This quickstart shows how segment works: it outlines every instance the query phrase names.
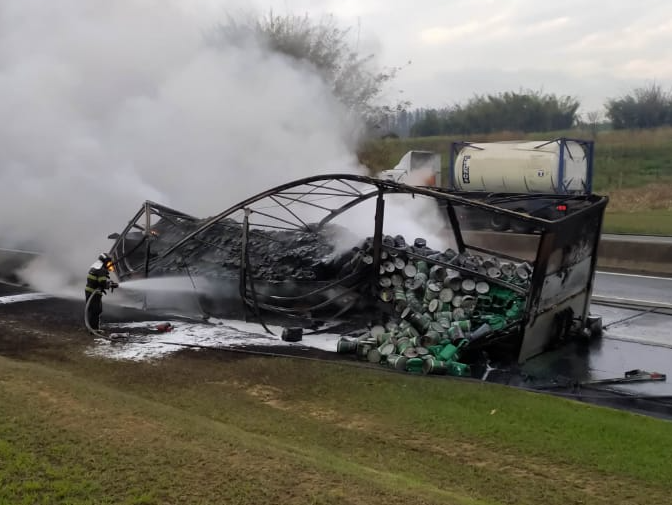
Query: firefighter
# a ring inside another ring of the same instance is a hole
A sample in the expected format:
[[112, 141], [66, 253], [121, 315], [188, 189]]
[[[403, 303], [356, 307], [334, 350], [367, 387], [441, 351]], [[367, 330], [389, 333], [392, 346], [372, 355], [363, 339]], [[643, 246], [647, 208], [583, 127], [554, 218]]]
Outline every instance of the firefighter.
[[85, 290], [85, 299], [87, 304], [86, 317], [89, 325], [92, 330], [98, 331], [100, 328], [100, 317], [102, 313], [102, 295], [106, 294], [106, 290], [118, 287], [117, 283], [110, 280], [110, 273], [114, 271], [114, 266], [112, 258], [107, 253], [101, 253], [96, 262], [89, 268]]

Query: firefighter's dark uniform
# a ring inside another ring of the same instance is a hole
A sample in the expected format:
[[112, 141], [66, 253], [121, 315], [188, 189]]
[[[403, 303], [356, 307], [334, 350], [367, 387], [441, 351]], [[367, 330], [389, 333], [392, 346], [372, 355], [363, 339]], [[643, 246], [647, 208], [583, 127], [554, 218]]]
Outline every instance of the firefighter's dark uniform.
[[[100, 329], [100, 317], [102, 313], [102, 295], [105, 294], [110, 284], [110, 280], [109, 273], [102, 260], [97, 260], [91, 267], [88, 272], [85, 290], [85, 297], [87, 304], [90, 298], [92, 298], [88, 306], [87, 314], [87, 318], [92, 329], [96, 330]], [[93, 294], [97, 290], [101, 292]]]

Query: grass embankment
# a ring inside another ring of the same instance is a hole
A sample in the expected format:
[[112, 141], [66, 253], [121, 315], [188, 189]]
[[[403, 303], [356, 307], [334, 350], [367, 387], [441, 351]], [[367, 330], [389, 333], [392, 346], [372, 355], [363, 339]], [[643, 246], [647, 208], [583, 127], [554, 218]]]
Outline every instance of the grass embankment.
[[11, 360], [0, 356], [0, 503], [107, 503], [146, 504], [185, 503], [522, 504], [536, 505], [666, 503], [672, 490], [672, 467], [667, 463], [672, 449], [672, 424], [661, 421], [495, 386], [399, 375], [339, 365], [281, 359], [217, 359], [225, 353], [213, 356], [186, 354], [153, 364], [108, 362], [71, 353], [69, 357]]
[[[605, 232], [612, 232], [672, 235], [672, 127], [658, 129], [630, 131], [600, 131], [595, 139], [594, 192], [609, 195], [610, 200], [605, 221]], [[490, 141], [522, 139], [541, 140], [563, 136], [590, 139], [590, 134], [581, 130], [545, 133], [525, 134], [512, 132], [464, 137], [442, 137], [395, 139], [388, 139], [369, 143], [361, 152], [360, 159], [374, 171], [392, 168], [407, 151], [412, 149], [429, 150], [443, 153], [444, 170], [447, 168], [450, 143], [455, 140]]]

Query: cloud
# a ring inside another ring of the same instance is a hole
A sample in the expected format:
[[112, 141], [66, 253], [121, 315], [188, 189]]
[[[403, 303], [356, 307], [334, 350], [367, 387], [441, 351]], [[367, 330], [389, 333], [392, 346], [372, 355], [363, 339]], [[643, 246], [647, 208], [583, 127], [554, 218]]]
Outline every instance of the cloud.
[[615, 74], [623, 77], [636, 78], [640, 76], [650, 76], [647, 78], [652, 80], [663, 79], [672, 79], [672, 61], [666, 57], [659, 59], [634, 59], [626, 61], [621, 65], [616, 67]]
[[545, 21], [541, 21], [533, 24], [529, 26], [525, 29], [525, 33], [529, 35], [543, 35], [566, 26], [567, 26], [570, 21], [570, 17], [565, 16], [560, 17]]
[[444, 26], [437, 26], [424, 29], [419, 34], [419, 38], [422, 43], [430, 45], [445, 45], [450, 42], [463, 40], [469, 36], [473, 35], [475, 40], [482, 42], [496, 37], [500, 37], [510, 32], [510, 27], [503, 23], [508, 19], [506, 15], [499, 15], [482, 20], [477, 20], [458, 25]]

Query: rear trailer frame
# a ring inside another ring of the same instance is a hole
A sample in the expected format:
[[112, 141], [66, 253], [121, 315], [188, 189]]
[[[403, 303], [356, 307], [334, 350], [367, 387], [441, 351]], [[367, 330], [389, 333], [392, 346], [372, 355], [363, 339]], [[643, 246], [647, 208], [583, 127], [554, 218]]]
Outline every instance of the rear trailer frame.
[[[176, 275], [167, 265], [183, 265], [188, 269], [191, 262], [202, 261], [204, 249], [214, 259], [209, 265], [215, 282], [231, 282], [240, 301], [249, 309], [291, 317], [339, 318], [348, 312], [363, 312], [369, 317], [381, 301], [377, 298], [383, 257], [395, 250], [392, 238], [383, 233], [386, 201], [392, 195], [428, 198], [447, 210], [455, 249], [431, 255], [420, 254], [430, 266], [440, 266], [516, 293], [525, 298], [525, 310], [519, 319], [473, 347], [486, 347], [505, 341], [518, 361], [522, 362], [567, 339], [578, 330], [586, 327], [603, 216], [608, 198], [595, 195], [573, 195], [578, 205], [560, 219], [543, 219], [485, 202], [475, 196], [433, 187], [418, 187], [356, 175], [335, 174], [310, 177], [287, 183], [249, 198], [210, 218], [201, 219], [152, 202], [145, 202], [121, 233], [110, 235], [114, 242], [109, 252], [116, 262], [120, 280]], [[296, 282], [290, 278], [267, 281], [262, 278], [260, 260], [250, 261], [250, 254], [257, 254], [261, 244], [297, 237], [291, 243], [311, 240], [325, 233], [332, 222], [351, 209], [375, 198], [375, 211], [371, 218], [371, 233], [364, 246], [347, 257], [346, 274], [315, 279], [309, 282]], [[485, 241], [483, 232], [463, 230], [460, 216], [467, 212], [481, 212], [504, 217], [535, 230], [512, 247], [498, 234]], [[463, 262], [465, 255], [483, 258], [504, 258], [530, 266], [531, 276], [522, 285], [490, 277], [481, 268]], [[211, 241], [223, 233], [232, 233], [231, 251]], [[214, 313], [226, 302], [216, 299], [210, 301]], [[404, 251], [411, 258], [419, 249], [408, 246]], [[310, 209], [310, 220], [306, 219], [305, 209]], [[232, 253], [238, 261], [230, 261]]]

